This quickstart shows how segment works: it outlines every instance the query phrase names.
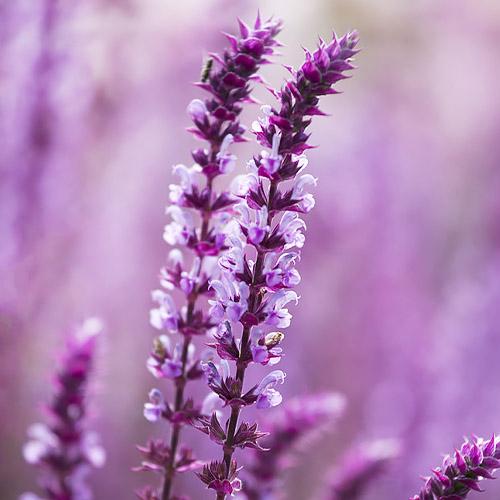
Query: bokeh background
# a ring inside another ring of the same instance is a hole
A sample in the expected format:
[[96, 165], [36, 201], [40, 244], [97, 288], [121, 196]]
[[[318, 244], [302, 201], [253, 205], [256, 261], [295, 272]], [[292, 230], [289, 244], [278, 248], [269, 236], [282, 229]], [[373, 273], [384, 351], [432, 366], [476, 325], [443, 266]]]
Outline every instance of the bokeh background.
[[[500, 380], [497, 374], [500, 351], [500, 116], [499, 76], [500, 4], [495, 0], [314, 0], [304, 1], [168, 0], [0, 0], [0, 498], [7, 500], [35, 487], [35, 471], [23, 463], [21, 451], [27, 425], [39, 419], [40, 405], [49, 398], [51, 373], [68, 326], [89, 315], [101, 315], [108, 328], [101, 347], [93, 392], [93, 424], [101, 433], [108, 452], [108, 465], [92, 477], [96, 498], [134, 499], [133, 490], [152, 478], [129, 472], [138, 459], [134, 446], [160, 430], [142, 419], [142, 404], [153, 381], [144, 366], [153, 333], [148, 324], [149, 298], [168, 250], [161, 237], [172, 164], [189, 161], [193, 139], [183, 131], [189, 122], [184, 108], [199, 92], [189, 83], [197, 79], [204, 55], [223, 46], [220, 30], [235, 31], [235, 16], [252, 19], [258, 6], [264, 15], [275, 14], [285, 20], [283, 61], [297, 65], [302, 59], [301, 45], [313, 48], [318, 35], [358, 28], [363, 50], [353, 79], [341, 83], [343, 95], [325, 98], [323, 108], [333, 116], [313, 123], [313, 142], [322, 146], [309, 152], [311, 172], [319, 178], [316, 209], [308, 217], [308, 238], [301, 264], [301, 300], [286, 341], [287, 356], [281, 364], [287, 373], [286, 396], [336, 389], [347, 396], [348, 408], [340, 423], [302, 457], [285, 482], [288, 499], [312, 499], [335, 459], [352, 445], [367, 439], [393, 437], [402, 439], [403, 453], [366, 493], [365, 500], [401, 500], [418, 491], [421, 476], [440, 462], [441, 454], [458, 445], [463, 434], [500, 432]], [[191, 476], [182, 480], [195, 499], [210, 497]], [[287, 72], [279, 65], [264, 69], [267, 79], [278, 86]], [[493, 500], [500, 497], [500, 483], [491, 481], [480, 498]], [[238, 147], [240, 172], [253, 146]], [[247, 124], [260, 112], [255, 106], [246, 112]], [[272, 96], [260, 88], [257, 95], [272, 104]], [[205, 439], [188, 432], [193, 443]]]

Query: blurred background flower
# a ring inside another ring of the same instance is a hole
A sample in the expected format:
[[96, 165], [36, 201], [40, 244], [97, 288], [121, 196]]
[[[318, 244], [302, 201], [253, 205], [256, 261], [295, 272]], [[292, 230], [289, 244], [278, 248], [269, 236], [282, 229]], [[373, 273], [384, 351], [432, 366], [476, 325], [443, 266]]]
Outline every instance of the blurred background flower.
[[[463, 434], [491, 435], [500, 426], [500, 383], [494, 375], [500, 344], [500, 112], [498, 50], [500, 39], [500, 5], [495, 0], [451, 0], [404, 2], [393, 0], [229, 1], [96, 0], [65, 2], [54, 0], [0, 2], [0, 297], [0, 498], [13, 498], [35, 487], [35, 476], [21, 458], [26, 429], [50, 394], [49, 378], [64, 328], [91, 314], [102, 316], [107, 326], [105, 345], [96, 363], [93, 428], [98, 429], [108, 453], [107, 466], [92, 476], [95, 498], [133, 498], [132, 491], [146, 479], [128, 471], [139, 460], [133, 445], [148, 438], [151, 428], [142, 416], [142, 402], [151, 382], [144, 365], [154, 332], [148, 325], [150, 294], [167, 253], [161, 237], [172, 164], [189, 161], [193, 140], [182, 129], [190, 123], [184, 107], [200, 93], [190, 83], [198, 78], [204, 55], [225, 43], [219, 31], [235, 31], [235, 16], [253, 20], [256, 8], [284, 19], [285, 61], [297, 65], [304, 58], [299, 45], [312, 47], [319, 36], [358, 28], [363, 50], [357, 58], [358, 68], [343, 97], [324, 100], [323, 108], [334, 116], [314, 122], [312, 142], [322, 147], [309, 153], [311, 174], [319, 177], [316, 210], [308, 220], [308, 240], [300, 266], [302, 299], [287, 337], [285, 399], [293, 395], [335, 390], [347, 396], [346, 414], [310, 453], [294, 460], [301, 474], [289, 470], [284, 482], [288, 499], [305, 499], [349, 447], [372, 439], [398, 438], [402, 452], [365, 491], [365, 500], [406, 498], [421, 487], [420, 475], [427, 475], [441, 453], [459, 445]], [[179, 483], [197, 499], [207, 494], [198, 482], [185, 475]], [[266, 68], [266, 78], [277, 86], [287, 73], [278, 65]], [[491, 481], [480, 498], [494, 500], [500, 495], [500, 484]], [[245, 111], [243, 122], [250, 123], [260, 111], [255, 107]], [[236, 154], [243, 159], [255, 150], [240, 145]], [[272, 96], [260, 88], [259, 99], [272, 103]], [[193, 432], [187, 438], [194, 442], [200, 438]]]

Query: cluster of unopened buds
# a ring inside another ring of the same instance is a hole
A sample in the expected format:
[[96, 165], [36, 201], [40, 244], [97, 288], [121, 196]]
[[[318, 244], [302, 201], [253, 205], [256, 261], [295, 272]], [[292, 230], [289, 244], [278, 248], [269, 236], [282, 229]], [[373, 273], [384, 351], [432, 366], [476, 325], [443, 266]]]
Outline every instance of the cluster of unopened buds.
[[460, 449], [456, 449], [453, 454], [445, 456], [442, 466], [432, 470], [432, 475], [425, 480], [425, 484], [420, 493], [410, 498], [410, 500], [459, 500], [465, 498], [472, 491], [481, 491], [480, 482], [484, 479], [493, 479], [492, 473], [500, 467], [500, 438], [493, 436], [488, 440], [476, 437], [465, 440]]

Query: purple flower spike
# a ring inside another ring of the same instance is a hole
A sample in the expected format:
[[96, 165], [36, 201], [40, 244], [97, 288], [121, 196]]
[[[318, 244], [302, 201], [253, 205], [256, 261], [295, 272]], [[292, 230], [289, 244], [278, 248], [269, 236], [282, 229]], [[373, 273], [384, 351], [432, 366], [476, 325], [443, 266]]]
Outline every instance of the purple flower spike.
[[492, 473], [500, 467], [500, 439], [493, 435], [488, 441], [474, 436], [469, 440], [465, 440], [460, 449], [455, 451], [452, 455], [448, 455], [444, 458], [442, 466], [432, 470], [432, 475], [425, 479], [425, 484], [420, 493], [410, 498], [410, 500], [457, 500], [465, 498], [471, 490], [483, 491], [478, 484], [484, 479], [493, 479]]
[[[205, 417], [202, 406], [185, 397], [186, 382], [204, 377], [217, 389], [228, 404], [238, 404], [242, 400], [226, 377], [218, 373], [218, 366], [205, 360], [204, 365], [196, 354], [193, 339], [215, 332], [226, 311], [230, 319], [237, 321], [247, 312], [248, 286], [237, 287], [223, 279], [216, 262], [230, 246], [227, 236], [226, 226], [233, 215], [239, 198], [225, 190], [217, 192], [213, 186], [215, 177], [232, 172], [236, 164], [236, 157], [231, 151], [234, 143], [244, 141], [245, 128], [238, 121], [244, 104], [254, 102], [250, 95], [254, 81], [260, 81], [256, 73], [273, 53], [278, 43], [275, 39], [281, 28], [281, 22], [270, 19], [264, 23], [258, 16], [253, 29], [240, 22], [241, 37], [226, 35], [231, 45], [222, 55], [212, 54], [203, 71], [198, 86], [209, 93], [208, 97], [193, 99], [186, 108], [193, 124], [188, 130], [207, 144], [192, 151], [194, 166], [174, 165], [173, 172], [180, 182], [170, 185], [170, 205], [165, 211], [172, 221], [165, 227], [163, 237], [167, 244], [181, 246], [171, 250], [167, 264], [160, 274], [161, 289], [153, 291], [152, 298], [157, 305], [150, 313], [150, 324], [162, 333], [155, 341], [146, 366], [156, 379], [168, 379], [175, 385], [173, 402], [169, 405], [158, 390], [152, 390], [144, 407], [144, 417], [151, 422], [166, 420], [171, 424], [170, 445], [158, 441], [154, 448], [162, 450], [162, 460], [150, 456], [146, 465], [137, 470], [153, 470], [163, 475], [162, 489], [146, 488], [141, 494], [141, 498], [171, 500], [175, 474], [187, 470], [179, 451], [181, 428]], [[216, 350], [223, 359], [238, 359], [238, 349], [229, 336], [222, 334], [216, 337], [221, 345]], [[209, 488], [230, 493], [237, 490], [237, 479], [230, 480], [220, 477], [209, 484]], [[252, 227], [252, 239], [258, 243], [265, 237], [266, 231], [257, 224]], [[215, 289], [222, 298], [214, 302]], [[173, 299], [173, 291], [181, 297], [180, 301]], [[177, 341], [171, 340], [170, 335], [178, 335]], [[247, 400], [257, 398], [253, 394], [247, 396]], [[208, 300], [212, 308], [205, 307]]]
[[[351, 33], [340, 39], [335, 38], [328, 46], [322, 43], [314, 54], [307, 53], [305, 63], [278, 92], [273, 92], [280, 102], [278, 109], [263, 105], [264, 117], [254, 124], [253, 128], [259, 142], [267, 148], [249, 162], [247, 176], [238, 176], [232, 184], [234, 196], [241, 200], [233, 208], [234, 218], [225, 226], [225, 248], [218, 260], [221, 276], [210, 280], [209, 287], [215, 292], [210, 311], [211, 317], [217, 321], [227, 320], [231, 323], [240, 323], [242, 331], [240, 340], [231, 334], [217, 335], [211, 346], [222, 359], [235, 363], [235, 375], [209, 382], [209, 386], [232, 411], [224, 430], [217, 438], [223, 448], [225, 470], [229, 471], [236, 442], [240, 410], [255, 403], [256, 409], [266, 409], [279, 405], [283, 399], [276, 387], [284, 382], [285, 374], [279, 369], [265, 376], [260, 384], [248, 390], [243, 387], [245, 371], [250, 363], [273, 364], [281, 361], [283, 333], [268, 330], [289, 328], [292, 316], [288, 309], [291, 302], [297, 304], [299, 297], [293, 289], [302, 279], [295, 266], [300, 259], [300, 249], [304, 246], [306, 225], [298, 214], [310, 212], [314, 206], [314, 197], [307, 190], [318, 182], [313, 175], [302, 173], [308, 162], [303, 152], [309, 148], [307, 130], [312, 116], [322, 114], [318, 108], [319, 96], [334, 93], [333, 84], [345, 77], [344, 72], [352, 68], [350, 61], [356, 52], [357, 34]], [[200, 429], [206, 431], [207, 416], [202, 416]], [[225, 491], [218, 490], [217, 500], [225, 499]], [[252, 44], [252, 50], [258, 50], [259, 43]], [[291, 181], [286, 187], [281, 183], [287, 180]], [[237, 88], [237, 81], [230, 81]]]
[[[147, 363], [148, 370], [158, 379], [170, 379], [175, 385], [174, 404], [165, 403], [160, 392], [152, 391], [143, 413], [150, 421], [167, 420], [173, 425], [169, 444], [161, 443], [166, 457], [162, 467], [154, 467], [165, 477], [161, 491], [146, 489], [143, 498], [171, 499], [173, 479], [178, 469], [177, 451], [182, 425], [189, 424], [203, 432], [223, 449], [223, 460], [206, 465], [199, 477], [221, 500], [239, 490], [238, 467], [232, 456], [236, 448], [262, 448], [258, 442], [264, 435], [255, 423], [239, 422], [240, 410], [248, 406], [265, 409], [277, 406], [283, 401], [278, 386], [284, 383], [285, 373], [277, 369], [263, 377], [260, 384], [244, 389], [244, 375], [249, 364], [274, 365], [282, 359], [284, 333], [275, 330], [288, 328], [291, 323], [290, 304], [298, 303], [299, 297], [293, 289], [302, 279], [296, 268], [305, 239], [306, 224], [299, 215], [311, 212], [315, 202], [309, 188], [316, 185], [317, 178], [303, 172], [308, 162], [303, 152], [309, 148], [307, 130], [312, 116], [322, 114], [318, 107], [319, 96], [337, 92], [332, 88], [352, 67], [350, 62], [356, 51], [357, 36], [353, 32], [326, 45], [322, 42], [315, 53], [306, 55], [306, 61], [280, 91], [273, 92], [280, 102], [278, 108], [263, 106], [264, 117], [253, 127], [258, 140], [266, 149], [249, 162], [247, 175], [237, 177], [231, 184], [232, 191], [215, 192], [213, 179], [234, 170], [237, 160], [232, 151], [233, 144], [246, 140], [239, 118], [244, 102], [255, 102], [250, 95], [252, 81], [264, 82], [256, 73], [279, 44], [275, 39], [282, 23], [271, 19], [265, 22], [258, 16], [252, 28], [239, 20], [240, 36], [226, 35], [231, 46], [222, 55], [212, 54], [203, 71], [198, 86], [209, 93], [208, 99], [193, 99], [186, 109], [194, 124], [188, 130], [207, 145], [192, 151], [194, 165], [173, 167], [180, 183], [170, 186], [170, 206], [165, 210], [172, 220], [164, 229], [164, 241], [191, 251], [191, 260], [177, 248], [170, 252], [169, 261], [160, 278], [162, 288], [152, 293], [157, 307], [151, 311], [151, 325], [162, 332], [156, 341]], [[187, 381], [204, 378], [211, 392], [201, 405], [184, 398]], [[192, 340], [203, 335], [209, 335], [208, 350], [197, 357]], [[180, 335], [180, 341], [170, 342], [167, 333]], [[183, 303], [175, 303], [172, 291], [181, 296]], [[224, 423], [223, 409], [231, 413]], [[223, 410], [215, 410], [215, 400]]]
[[[23, 452], [26, 461], [40, 468], [44, 472], [39, 479], [46, 498], [55, 500], [92, 498], [91, 491], [82, 479], [90, 469], [103, 466], [105, 461], [105, 452], [99, 443], [98, 436], [93, 432], [86, 430], [86, 396], [88, 381], [92, 368], [97, 336], [102, 332], [102, 323], [94, 318], [87, 320], [69, 336], [65, 353], [56, 376], [56, 391], [52, 401], [48, 406], [50, 419], [49, 423], [36, 423], [28, 429], [29, 440], [24, 447]], [[22, 498], [41, 498], [29, 493], [25, 493]]]
[[310, 443], [313, 438], [321, 436], [328, 426], [332, 425], [343, 413], [345, 405], [344, 397], [335, 393], [329, 393], [312, 396], [300, 397], [289, 401], [264, 424], [269, 431], [269, 435], [261, 440], [264, 450], [256, 450], [253, 454], [249, 463], [245, 468], [246, 478], [243, 484], [243, 491], [249, 500], [263, 500], [277, 498], [281, 487], [281, 481], [283, 472], [293, 465], [293, 451], [304, 442]]
[[382, 473], [387, 464], [399, 454], [400, 446], [398, 441], [393, 439], [387, 439], [369, 442], [356, 447], [347, 453], [338, 466], [334, 469], [330, 486], [330, 490], [324, 500], [357, 500], [361, 498], [371, 481]]

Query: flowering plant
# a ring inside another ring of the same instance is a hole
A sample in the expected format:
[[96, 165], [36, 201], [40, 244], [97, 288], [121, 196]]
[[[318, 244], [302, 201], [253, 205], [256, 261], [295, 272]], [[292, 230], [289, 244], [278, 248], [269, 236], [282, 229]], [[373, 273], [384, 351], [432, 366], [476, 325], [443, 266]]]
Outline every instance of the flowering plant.
[[[232, 192], [214, 192], [213, 178], [233, 170], [236, 159], [229, 151], [230, 143], [243, 140], [244, 129], [238, 120], [242, 102], [251, 100], [249, 82], [260, 65], [267, 62], [266, 55], [273, 53], [281, 22], [270, 20], [263, 24], [259, 15], [252, 29], [240, 20], [240, 39], [228, 34], [231, 47], [223, 56], [213, 55], [198, 85], [212, 95], [204, 101], [195, 98], [187, 108], [195, 126], [189, 129], [196, 137], [208, 142], [208, 148], [193, 150], [194, 167], [176, 166], [173, 171], [181, 177], [181, 184], [172, 186], [168, 213], [174, 221], [165, 227], [164, 238], [168, 244], [185, 246], [194, 253], [190, 268], [185, 264], [183, 254], [177, 249], [170, 251], [169, 266], [161, 272], [162, 289], [152, 293], [158, 305], [151, 313], [151, 324], [160, 330], [180, 334], [183, 341], [174, 345], [165, 333], [157, 338], [147, 364], [154, 377], [172, 379], [176, 386], [174, 404], [168, 404], [159, 389], [153, 389], [144, 408], [144, 416], [152, 422], [164, 418], [171, 423], [172, 431], [169, 445], [161, 441], [152, 441], [140, 449], [145, 457], [140, 469], [159, 471], [164, 477], [161, 494], [152, 487], [140, 493], [141, 499], [170, 498], [175, 473], [195, 469], [201, 465], [190, 449], [183, 447], [178, 451], [181, 427], [188, 423], [205, 433], [223, 448], [223, 460], [205, 464], [199, 478], [222, 499], [241, 489], [237, 463], [232, 459], [235, 448], [260, 448], [258, 440], [265, 435], [254, 423], [238, 422], [242, 407], [255, 405], [258, 410], [275, 406], [283, 400], [277, 387], [285, 381], [283, 370], [272, 370], [256, 385], [244, 391], [245, 372], [250, 363], [273, 366], [281, 360], [283, 332], [270, 330], [288, 328], [292, 319], [286, 304], [299, 301], [294, 288], [301, 280], [296, 267], [304, 241], [305, 222], [298, 215], [307, 213], [314, 207], [314, 198], [306, 189], [317, 182], [312, 175], [302, 173], [308, 162], [303, 152], [310, 148], [306, 131], [312, 116], [323, 114], [318, 107], [319, 96], [336, 93], [333, 87], [353, 67], [350, 61], [356, 52], [357, 36], [354, 32], [327, 44], [322, 41], [315, 53], [306, 52], [306, 60], [297, 72], [289, 67], [292, 77], [279, 91], [272, 91], [279, 101], [279, 107], [263, 106], [264, 116], [252, 127], [258, 142], [267, 149], [249, 161], [249, 174], [236, 177], [232, 184]], [[211, 391], [202, 406], [183, 396], [187, 381], [200, 378], [203, 373]], [[208, 344], [212, 351], [196, 357], [192, 338], [210, 332], [213, 338]], [[224, 426], [214, 405], [217, 399], [232, 410]], [[171, 295], [165, 291], [180, 290], [186, 305], [179, 308]], [[204, 310], [197, 302], [202, 295], [208, 298], [209, 310]], [[199, 173], [206, 178], [202, 189], [194, 180]], [[242, 330], [240, 339], [234, 334], [238, 323]], [[196, 228], [193, 211], [197, 213], [200, 227]], [[235, 364], [235, 374], [230, 374], [230, 362]]]
[[[93, 467], [101, 467], [105, 461], [105, 453], [99, 442], [97, 434], [86, 429], [86, 395], [89, 376], [92, 368], [97, 337], [103, 329], [98, 319], [88, 319], [70, 335], [60, 368], [55, 377], [55, 393], [52, 401], [47, 408], [50, 418], [50, 424], [35, 423], [28, 430], [29, 440], [24, 447], [23, 452], [26, 461], [41, 468], [40, 484], [44, 492], [45, 498], [53, 500], [87, 500], [93, 497], [84, 479]], [[24, 493], [22, 500], [34, 500], [42, 498], [32, 493]]]
[[[203, 431], [222, 446], [224, 459], [206, 465], [199, 477], [208, 487], [215, 490], [220, 500], [240, 489], [241, 483], [237, 476], [238, 466], [232, 455], [236, 448], [259, 447], [258, 440], [263, 436], [255, 423], [239, 422], [240, 411], [245, 407], [255, 405], [258, 410], [280, 405], [283, 398], [277, 388], [285, 382], [285, 372], [276, 369], [264, 376], [260, 383], [248, 389], [244, 389], [245, 372], [250, 364], [274, 365], [281, 360], [284, 335], [281, 331], [268, 331], [273, 328], [283, 329], [290, 326], [292, 316], [286, 306], [291, 302], [298, 302], [299, 297], [293, 289], [300, 281], [300, 275], [296, 268], [305, 239], [305, 222], [299, 217], [314, 208], [314, 198], [306, 189], [317, 182], [315, 177], [302, 173], [308, 163], [304, 153], [309, 147], [307, 130], [312, 116], [323, 114], [318, 106], [320, 96], [336, 93], [332, 86], [345, 77], [345, 71], [353, 68], [350, 61], [356, 52], [357, 34], [352, 32], [327, 44], [321, 41], [315, 53], [306, 52], [306, 60], [297, 72], [289, 68], [292, 76], [279, 91], [272, 91], [280, 103], [277, 108], [263, 106], [264, 116], [254, 124], [253, 130], [259, 143], [266, 148], [248, 163], [249, 174], [235, 178], [234, 191], [241, 201], [235, 207], [236, 217], [226, 228], [229, 249], [220, 258], [221, 277], [210, 281], [210, 287], [215, 290], [215, 300], [211, 301], [210, 316], [220, 323], [212, 345], [220, 363], [210, 361], [204, 364], [209, 387], [231, 410], [229, 419], [224, 427], [220, 424], [216, 411], [209, 417], [202, 417]], [[241, 337], [237, 339], [231, 326], [239, 323], [242, 330]], [[235, 374], [230, 375], [227, 362], [235, 363]]]
[[[230, 151], [231, 143], [244, 141], [245, 128], [238, 122], [243, 103], [252, 102], [250, 82], [260, 80], [256, 73], [260, 66], [268, 62], [267, 56], [272, 55], [278, 43], [275, 39], [281, 28], [281, 22], [270, 19], [264, 23], [258, 15], [252, 29], [240, 21], [240, 37], [226, 34], [231, 46], [221, 56], [212, 53], [197, 85], [209, 93], [209, 97], [203, 100], [195, 99], [188, 105], [188, 112], [193, 122], [190, 132], [207, 143], [207, 147], [193, 150], [194, 166], [175, 165], [173, 173], [180, 177], [180, 185], [170, 185], [170, 205], [167, 210], [173, 221], [165, 227], [164, 238], [169, 245], [179, 245], [187, 250], [183, 253], [178, 249], [170, 250], [168, 264], [161, 272], [160, 279], [161, 288], [151, 294], [159, 306], [151, 311], [151, 325], [161, 331], [179, 335], [181, 339], [175, 344], [165, 332], [155, 339], [153, 349], [146, 365], [155, 378], [172, 380], [175, 386], [174, 403], [167, 403], [159, 389], [153, 389], [144, 408], [144, 416], [153, 423], [161, 418], [168, 420], [172, 427], [169, 445], [162, 441], [152, 441], [140, 449], [145, 458], [138, 470], [151, 470], [159, 472], [164, 476], [161, 492], [148, 487], [139, 495], [144, 498], [170, 499], [175, 474], [197, 468], [200, 464], [189, 448], [180, 445], [181, 427], [202, 414], [202, 408], [184, 395], [187, 382], [201, 378], [203, 372], [192, 341], [194, 337], [202, 336], [217, 325], [218, 319], [203, 309], [200, 299], [212, 296], [210, 282], [218, 273], [216, 259], [229, 247], [224, 230], [237, 198], [225, 190], [218, 192], [214, 189], [214, 180], [223, 174], [231, 173], [237, 159]], [[172, 295], [173, 290], [180, 292], [182, 305], [178, 306]], [[187, 251], [192, 253], [192, 262], [186, 262]], [[198, 183], [199, 178], [204, 179], [203, 183]]]

